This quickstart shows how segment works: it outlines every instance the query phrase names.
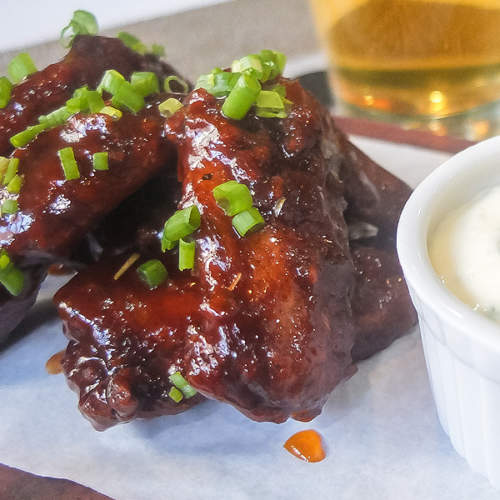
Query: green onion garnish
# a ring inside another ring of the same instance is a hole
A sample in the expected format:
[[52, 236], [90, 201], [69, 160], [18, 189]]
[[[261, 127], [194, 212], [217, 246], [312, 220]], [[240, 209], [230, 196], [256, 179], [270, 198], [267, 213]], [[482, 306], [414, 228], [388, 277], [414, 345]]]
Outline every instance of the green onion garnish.
[[4, 77], [0, 77], [0, 109], [2, 109], [6, 107], [10, 99], [11, 95], [12, 85], [10, 81], [9, 81], [7, 77], [3, 76]]
[[149, 72], [135, 72], [131, 74], [131, 79], [130, 81], [133, 89], [141, 95], [145, 97], [151, 94], [159, 92], [159, 83], [158, 78], [155, 73]]
[[112, 117], [113, 119], [118, 120], [122, 117], [122, 113], [119, 109], [109, 106], [104, 106], [99, 112], [103, 114], [106, 114]]
[[196, 205], [193, 205], [177, 211], [166, 221], [162, 237], [162, 250], [173, 248], [176, 242], [194, 232], [200, 227], [201, 221], [201, 217], [198, 209]]
[[170, 382], [180, 390], [181, 390], [187, 400], [197, 394], [197, 392], [188, 382], [182, 375], [180, 372], [176, 372], [168, 377]]
[[47, 128], [52, 128], [65, 123], [68, 118], [74, 114], [67, 106], [63, 106], [59, 108], [46, 115], [43, 115], [38, 118], [39, 123], [46, 125]]
[[7, 170], [10, 160], [11, 159], [1, 156], [0, 157], [0, 181], [2, 181]]
[[32, 126], [28, 126], [26, 129], [11, 137], [10, 140], [11, 144], [16, 148], [23, 147], [36, 137], [36, 136], [47, 128], [47, 124], [42, 123]]
[[8, 162], [4, 177], [3, 178], [3, 185], [7, 185], [13, 180], [17, 173], [18, 172], [19, 160], [18, 158], [11, 158]]
[[118, 32], [117, 36], [127, 47], [136, 52], [142, 55], [146, 54], [148, 49], [146, 45], [140, 41], [137, 37], [127, 32]]
[[2, 215], [5, 214], [13, 214], [17, 212], [18, 210], [18, 204], [17, 200], [11, 199], [7, 199], [2, 203], [1, 208]]
[[72, 180], [80, 178], [80, 174], [76, 160], [74, 154], [72, 147], [65, 147], [67, 148], [60, 149], [57, 154], [58, 154], [66, 180]]
[[250, 209], [253, 203], [252, 196], [247, 186], [236, 181], [232, 180], [215, 187], [212, 191], [214, 197], [219, 207], [223, 209], [226, 215], [233, 216], [243, 211]]
[[174, 98], [169, 98], [159, 104], [158, 109], [161, 115], [165, 117], [170, 117], [176, 112], [183, 107], [183, 104], [178, 100]]
[[178, 403], [183, 399], [183, 395], [181, 391], [180, 391], [175, 387], [171, 387], [170, 391], [169, 391], [168, 395], [174, 402]]
[[117, 71], [112, 69], [105, 72], [97, 88], [97, 91], [101, 92], [104, 90], [113, 95], [114, 95], [122, 83], [126, 79]]
[[240, 213], [233, 217], [232, 221], [232, 225], [236, 230], [243, 238], [247, 233], [255, 231], [261, 228], [265, 223], [264, 219], [260, 213], [257, 208], [253, 207], [249, 209]]
[[171, 87], [170, 82], [176, 82], [182, 89], [181, 93], [187, 93], [189, 90], [189, 85], [182, 79], [175, 75], [171, 75], [171, 76], [166, 77], [164, 81], [164, 90], [169, 93], [175, 93], [175, 92]]
[[12, 296], [18, 296], [22, 292], [24, 285], [24, 274], [14, 265], [6, 252], [2, 250], [0, 253], [0, 282]]
[[179, 257], [178, 266], [181, 271], [194, 268], [195, 254], [195, 241], [185, 241], [182, 237], [179, 241]]
[[153, 289], [157, 287], [161, 284], [167, 279], [168, 275], [167, 271], [165, 267], [162, 262], [156, 259], [152, 259], [144, 263], [137, 268], [137, 272], [141, 280], [147, 285], [149, 289]]
[[120, 107], [125, 107], [134, 113], [139, 112], [145, 105], [144, 99], [142, 95], [136, 91], [128, 81], [122, 81], [116, 90], [113, 94], [112, 102], [113, 106]]
[[7, 191], [12, 194], [17, 194], [19, 193], [22, 186], [23, 181], [22, 177], [16, 174], [10, 181], [7, 186]]
[[165, 50], [164, 46], [161, 45], [156, 43], [153, 43], [151, 49], [151, 53], [156, 56], [158, 57], [162, 57], [165, 56]]
[[250, 108], [254, 104], [261, 89], [261, 86], [258, 80], [253, 75], [242, 73], [226, 99], [222, 107], [222, 111], [227, 117], [239, 120], [245, 117]]
[[88, 108], [91, 113], [96, 113], [100, 111], [104, 106], [104, 102], [100, 93], [94, 90], [94, 91], [88, 90], [85, 96], [87, 103]]
[[257, 79], [261, 80], [263, 76], [264, 71], [264, 67], [261, 59], [259, 55], [251, 54], [238, 60], [233, 61], [231, 68], [232, 73], [237, 73], [246, 72], [256, 77]]
[[27, 76], [37, 71], [37, 69], [29, 54], [27, 53], [20, 53], [11, 60], [8, 66], [8, 73], [11, 81], [16, 84], [20, 82]]
[[102, 171], [109, 170], [108, 159], [108, 152], [98, 152], [93, 154], [93, 167], [95, 170]]
[[210, 74], [202, 75], [197, 80], [195, 88], [203, 88], [216, 97], [226, 97], [234, 87], [240, 75], [239, 73], [234, 73], [223, 71], [219, 68], [215, 68]]
[[[60, 41], [64, 47], [69, 47], [76, 35], [96, 35], [98, 31], [98, 25], [95, 16], [89, 12], [84, 10], [75, 10], [73, 16], [68, 25], [63, 28], [60, 35]], [[65, 34], [71, 30], [72, 34], [68, 36]]]
[[287, 117], [284, 100], [277, 91], [268, 91], [262, 90], [257, 97], [256, 104], [256, 115], [262, 117], [271, 118], [269, 117], [283, 118]]

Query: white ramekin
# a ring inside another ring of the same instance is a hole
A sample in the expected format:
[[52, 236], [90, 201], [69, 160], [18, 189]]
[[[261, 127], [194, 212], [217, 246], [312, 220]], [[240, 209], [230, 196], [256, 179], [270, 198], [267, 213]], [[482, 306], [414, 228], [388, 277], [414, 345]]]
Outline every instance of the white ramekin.
[[500, 183], [500, 136], [474, 146], [452, 157], [424, 180], [413, 193], [403, 211], [398, 228], [397, 247], [400, 260], [418, 316], [428, 372], [440, 421], [457, 452], [465, 458], [474, 470], [486, 476], [495, 487], [500, 488], [500, 325], [475, 312], [446, 289], [434, 271], [428, 255], [427, 244], [437, 224], [448, 211], [465, 203], [482, 190]]

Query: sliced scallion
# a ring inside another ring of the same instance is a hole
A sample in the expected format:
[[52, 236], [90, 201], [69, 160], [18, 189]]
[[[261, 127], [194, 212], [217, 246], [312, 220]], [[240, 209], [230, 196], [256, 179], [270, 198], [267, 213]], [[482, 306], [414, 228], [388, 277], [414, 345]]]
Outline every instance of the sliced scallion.
[[10, 160], [11, 159], [1, 156], [0, 157], [0, 181], [2, 181], [7, 170]]
[[145, 105], [144, 99], [142, 95], [136, 91], [128, 81], [122, 81], [118, 87], [113, 94], [112, 102], [113, 106], [121, 108], [125, 107], [134, 113], [139, 112]]
[[158, 109], [161, 115], [165, 117], [169, 117], [171, 116], [183, 107], [183, 104], [178, 100], [174, 98], [169, 98], [159, 104]]
[[168, 395], [174, 402], [178, 403], [183, 399], [183, 395], [181, 391], [175, 387], [171, 387], [170, 391], [169, 391]]
[[18, 296], [22, 291], [24, 287], [24, 273], [14, 265], [6, 252], [2, 251], [0, 254], [0, 282], [12, 296]]
[[197, 392], [188, 382], [182, 375], [180, 372], [176, 372], [169, 376], [169, 381], [182, 392], [187, 399], [197, 394]]
[[16, 174], [10, 181], [7, 185], [7, 191], [12, 194], [17, 194], [19, 193], [22, 186], [23, 181], [22, 177]]
[[118, 120], [122, 117], [122, 112], [118, 109], [111, 106], [104, 106], [99, 112], [99, 113], [106, 114], [112, 117], [113, 119]]
[[64, 174], [66, 180], [72, 180], [80, 178], [80, 174], [76, 160], [74, 154], [72, 147], [66, 147], [58, 151], [58, 154]]
[[147, 54], [147, 46], [143, 43], [135, 36], [127, 32], [118, 32], [117, 36], [123, 43], [125, 45], [132, 50], [142, 55]]
[[256, 108], [255, 112], [257, 116], [269, 118], [269, 117], [286, 118], [287, 114], [285, 110], [285, 104], [283, 99], [278, 92], [271, 90], [268, 91], [262, 90], [257, 97], [256, 104]]
[[232, 73], [240, 72], [246, 72], [253, 75], [258, 79], [262, 79], [264, 67], [262, 61], [259, 55], [255, 54], [251, 54], [238, 60], [233, 61], [231, 69]]
[[202, 75], [198, 78], [195, 88], [203, 88], [216, 97], [226, 97], [234, 87], [240, 75], [239, 73], [232, 73], [223, 71], [216, 67], [210, 74]]
[[187, 93], [189, 90], [189, 85], [184, 80], [179, 77], [175, 75], [171, 75], [171, 76], [166, 77], [164, 81], [164, 90], [169, 93], [175, 93], [176, 91], [172, 89], [171, 84], [171, 82], [175, 82], [177, 84], [182, 88], [181, 93]]
[[10, 158], [3, 179], [3, 185], [8, 185], [13, 179], [16, 175], [18, 171], [18, 168], [20, 160], [17, 158]]
[[137, 268], [137, 272], [141, 280], [147, 285], [150, 290], [156, 288], [160, 285], [167, 279], [168, 275], [167, 271], [165, 267], [162, 262], [156, 259], [152, 259], [144, 263]]
[[164, 228], [162, 240], [162, 248], [163, 246], [163, 240], [170, 243], [175, 242], [189, 235], [198, 229], [201, 223], [201, 217], [198, 209], [196, 205], [192, 205], [181, 210], [176, 211], [166, 222]]
[[131, 79], [130, 81], [133, 89], [141, 95], [145, 97], [151, 94], [159, 92], [159, 84], [158, 77], [152, 72], [135, 72], [131, 74]]
[[253, 207], [249, 209], [240, 213], [233, 217], [232, 221], [232, 225], [236, 230], [242, 237], [249, 233], [257, 230], [264, 226], [265, 222], [262, 216], [257, 208]]
[[233, 180], [216, 186], [212, 191], [214, 197], [219, 207], [223, 209], [226, 215], [233, 216], [252, 207], [253, 202], [251, 193], [246, 185]]
[[[64, 47], [69, 47], [72, 43], [73, 40], [76, 35], [95, 35], [98, 31], [98, 25], [95, 16], [89, 12], [84, 10], [75, 10], [73, 16], [68, 25], [63, 28], [60, 35], [60, 41]], [[68, 35], [69, 31], [72, 34]]]
[[91, 91], [89, 90], [86, 94], [85, 98], [86, 98], [88, 108], [91, 113], [96, 113], [100, 111], [104, 106], [104, 102], [100, 93], [96, 91]]
[[162, 57], [165, 56], [165, 50], [164, 46], [161, 45], [156, 43], [153, 43], [151, 47], [151, 51], [150, 52], [154, 55], [158, 57]]
[[96, 170], [100, 171], [104, 171], [109, 170], [108, 159], [108, 152], [98, 152], [93, 154], [93, 168]]
[[46, 125], [47, 128], [52, 128], [61, 125], [66, 122], [68, 118], [74, 114], [66, 105], [57, 109], [46, 115], [43, 115], [38, 118], [39, 123]]
[[259, 82], [254, 76], [242, 73], [226, 99], [222, 107], [222, 111], [227, 117], [239, 120], [245, 117], [245, 116], [255, 101], [261, 89], [261, 86]]
[[178, 266], [181, 271], [194, 268], [195, 256], [195, 241], [185, 241], [182, 237], [179, 241], [179, 257]]
[[104, 90], [113, 95], [118, 89], [125, 80], [125, 78], [117, 71], [112, 69], [105, 72], [97, 88], [97, 91], [101, 92]]
[[3, 76], [4, 77], [0, 77], [0, 109], [2, 109], [6, 107], [10, 99], [11, 95], [12, 85], [10, 81], [7, 77]]
[[11, 144], [16, 148], [23, 147], [36, 137], [36, 136], [47, 128], [47, 123], [42, 123], [32, 126], [28, 126], [26, 129], [11, 137], [10, 140]]
[[34, 63], [29, 54], [24, 52], [19, 54], [13, 58], [10, 62], [8, 66], [8, 73], [11, 81], [16, 84], [21, 82], [25, 77], [37, 71], [37, 69]]
[[2, 215], [5, 214], [13, 214], [17, 212], [18, 210], [18, 204], [17, 200], [11, 199], [7, 199], [2, 203], [1, 208]]

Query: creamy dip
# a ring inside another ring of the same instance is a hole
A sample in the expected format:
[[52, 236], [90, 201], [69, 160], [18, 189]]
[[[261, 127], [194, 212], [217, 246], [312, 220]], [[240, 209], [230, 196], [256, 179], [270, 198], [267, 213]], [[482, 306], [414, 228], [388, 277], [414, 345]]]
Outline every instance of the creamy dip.
[[447, 214], [437, 227], [429, 242], [429, 254], [434, 268], [448, 289], [464, 302], [475, 309], [500, 322], [500, 186], [483, 192], [475, 199], [463, 206]]

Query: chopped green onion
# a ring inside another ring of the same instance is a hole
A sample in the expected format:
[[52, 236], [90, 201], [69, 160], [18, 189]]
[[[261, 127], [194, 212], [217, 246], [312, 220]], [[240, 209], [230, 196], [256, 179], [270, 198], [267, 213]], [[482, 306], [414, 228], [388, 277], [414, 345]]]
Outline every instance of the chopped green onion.
[[59, 108], [46, 115], [43, 115], [38, 118], [39, 123], [46, 125], [47, 128], [52, 128], [61, 125], [66, 122], [67, 119], [74, 114], [67, 106], [63, 106]]
[[23, 147], [36, 137], [36, 136], [47, 128], [47, 123], [42, 123], [34, 126], [29, 126], [24, 130], [13, 136], [10, 139], [11, 144], [16, 148]]
[[118, 120], [122, 117], [122, 113], [120, 110], [110, 106], [104, 106], [99, 112], [102, 114], [106, 114], [112, 117], [113, 119]]
[[95, 170], [102, 171], [109, 170], [108, 159], [108, 152], [98, 152], [93, 154], [93, 167]]
[[127, 32], [118, 32], [117, 36], [123, 43], [125, 45], [132, 50], [142, 55], [146, 54], [148, 50], [146, 45], [140, 41], [137, 37]]
[[11, 81], [16, 84], [20, 82], [27, 76], [37, 71], [37, 69], [29, 54], [27, 53], [20, 53], [11, 60], [8, 66], [8, 73]]
[[164, 240], [171, 244], [189, 235], [198, 229], [201, 223], [201, 217], [197, 205], [192, 205], [181, 210], [176, 211], [166, 222], [164, 228], [162, 239], [162, 249], [164, 245]]
[[131, 112], [136, 113], [140, 111], [145, 105], [144, 99], [142, 95], [136, 91], [128, 81], [122, 81], [116, 90], [113, 94], [112, 102], [113, 106], [120, 107], [124, 107], [128, 108]]
[[285, 99], [286, 95], [286, 89], [284, 85], [278, 84], [276, 86], [275, 84], [272, 88], [268, 89], [275, 92], [283, 99]]
[[284, 100], [277, 91], [267, 91], [263, 90], [258, 95], [256, 103], [256, 115], [260, 117], [271, 118], [269, 117], [286, 118], [287, 116]]
[[58, 154], [66, 180], [72, 180], [80, 178], [80, 173], [76, 161], [72, 147], [66, 147], [58, 151]]
[[188, 382], [182, 375], [180, 372], [176, 372], [169, 376], [169, 381], [177, 388], [182, 391], [187, 400], [197, 394], [197, 392]]
[[10, 181], [7, 186], [7, 191], [12, 194], [17, 194], [19, 193], [22, 186], [23, 181], [22, 177], [16, 174]]
[[175, 387], [171, 387], [170, 391], [169, 391], [168, 395], [174, 402], [178, 403], [183, 399], [183, 395], [181, 391], [180, 391]]
[[183, 104], [178, 100], [174, 98], [169, 98], [159, 104], [158, 109], [161, 115], [165, 117], [169, 117], [171, 116], [183, 107]]
[[69, 112], [73, 114], [78, 113], [82, 111], [87, 109], [87, 103], [85, 102], [84, 101], [82, 97], [72, 97], [66, 101], [66, 103], [64, 107], [58, 109], [62, 109], [64, 108]]
[[17, 200], [11, 199], [7, 199], [2, 203], [1, 208], [2, 215], [5, 214], [13, 214], [17, 212], [18, 210], [18, 204]]
[[144, 263], [137, 268], [137, 272], [140, 278], [150, 289], [154, 289], [164, 282], [167, 278], [168, 274], [166, 269], [162, 262], [156, 259], [152, 259]]
[[101, 92], [104, 90], [113, 95], [114, 95], [121, 85], [126, 79], [117, 71], [112, 69], [105, 72], [97, 88], [97, 91]]
[[253, 203], [252, 196], [247, 186], [236, 181], [232, 180], [215, 187], [212, 191], [214, 197], [219, 207], [223, 209], [226, 215], [233, 216], [243, 211], [250, 209]]
[[4, 77], [0, 77], [0, 109], [2, 109], [6, 107], [10, 99], [11, 95], [12, 85], [10, 81], [9, 81], [7, 77], [3, 76]]
[[232, 224], [236, 230], [242, 237], [251, 231], [255, 231], [262, 227], [265, 223], [264, 219], [260, 213], [257, 208], [253, 207], [249, 209], [240, 213], [233, 217]]
[[232, 73], [239, 73], [246, 72], [254, 76], [258, 79], [261, 79], [263, 75], [263, 70], [264, 70], [262, 61], [259, 55], [251, 54], [233, 62], [231, 69]]
[[182, 79], [175, 75], [171, 75], [171, 76], [166, 77], [164, 81], [164, 90], [169, 93], [175, 93], [175, 92], [171, 87], [170, 82], [175, 82], [182, 88], [181, 93], [187, 93], [189, 90], [189, 85]]
[[210, 74], [202, 75], [198, 78], [195, 88], [203, 88], [216, 97], [226, 97], [234, 87], [240, 75], [239, 73], [232, 73], [223, 71], [216, 67]]
[[[84, 10], [75, 10], [73, 16], [68, 25], [63, 28], [60, 35], [60, 41], [64, 47], [69, 47], [72, 43], [73, 39], [78, 35], [96, 35], [98, 31], [98, 25], [95, 16], [89, 12]], [[72, 34], [68, 36], [65, 34], [71, 30]]]
[[159, 84], [158, 77], [152, 72], [134, 72], [131, 76], [131, 84], [133, 89], [141, 95], [145, 97], [151, 94], [159, 92]]
[[182, 237], [179, 241], [179, 257], [178, 266], [181, 271], [188, 269], [193, 269], [194, 265], [195, 257], [195, 241], [185, 241]]
[[261, 89], [259, 81], [253, 76], [243, 73], [238, 79], [234, 87], [229, 94], [222, 107], [222, 111], [227, 117], [239, 120], [245, 117], [245, 116], [255, 101]]
[[166, 236], [162, 235], [161, 244], [161, 248], [162, 252], [165, 252], [167, 250], [171, 250], [177, 246], [178, 242], [179, 241], [171, 241], [164, 237]]
[[7, 170], [8, 166], [10, 162], [10, 159], [2, 156], [0, 156], [0, 181], [2, 180]]
[[24, 273], [14, 265], [6, 251], [0, 251], [0, 282], [12, 296], [18, 296], [22, 292], [24, 285]]
[[286, 57], [283, 53], [276, 51], [266, 49], [261, 51], [259, 55], [262, 61], [265, 68], [267, 68], [267, 77], [261, 81], [265, 81], [268, 79], [274, 79], [283, 73], [286, 63]]
[[86, 95], [87, 104], [89, 109], [91, 113], [96, 113], [100, 111], [104, 106], [104, 102], [100, 93], [96, 91], [91, 91], [89, 90]]
[[8, 163], [5, 174], [3, 180], [3, 185], [7, 185], [13, 180], [17, 173], [18, 172], [19, 160], [18, 158], [11, 158]]

